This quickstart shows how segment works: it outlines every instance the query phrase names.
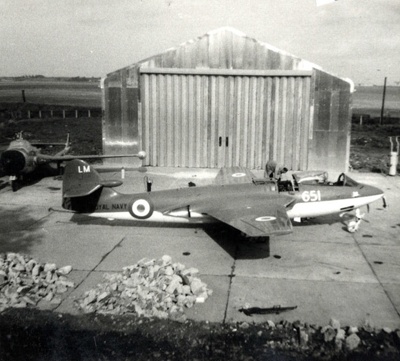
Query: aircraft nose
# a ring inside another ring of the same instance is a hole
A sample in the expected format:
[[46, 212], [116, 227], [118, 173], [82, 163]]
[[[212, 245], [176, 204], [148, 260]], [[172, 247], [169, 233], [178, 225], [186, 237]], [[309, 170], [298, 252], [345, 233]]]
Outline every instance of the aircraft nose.
[[384, 193], [383, 190], [377, 187], [363, 184], [361, 188], [360, 189], [360, 195], [364, 196], [365, 197], [374, 197], [375, 200], [377, 200], [384, 197]]
[[5, 150], [1, 155], [0, 159], [0, 163], [2, 167], [5, 174], [8, 175], [14, 175], [18, 174], [24, 169], [25, 165], [25, 159], [24, 155], [20, 152], [16, 150]]

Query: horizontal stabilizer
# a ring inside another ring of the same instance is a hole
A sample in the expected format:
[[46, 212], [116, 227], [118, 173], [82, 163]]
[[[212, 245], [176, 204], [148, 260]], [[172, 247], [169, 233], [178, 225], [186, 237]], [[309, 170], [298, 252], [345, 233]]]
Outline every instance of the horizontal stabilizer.
[[237, 166], [233, 166], [235, 167], [221, 168], [219, 172], [214, 180], [214, 184], [219, 185], [235, 184], [246, 183], [252, 183], [252, 181], [255, 177], [253, 173], [248, 169], [243, 167]]

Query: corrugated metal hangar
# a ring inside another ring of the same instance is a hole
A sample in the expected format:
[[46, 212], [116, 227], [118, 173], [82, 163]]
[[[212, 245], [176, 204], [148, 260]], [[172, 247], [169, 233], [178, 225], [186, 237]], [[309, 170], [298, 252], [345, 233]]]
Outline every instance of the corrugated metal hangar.
[[[220, 28], [165, 52], [111, 73], [103, 81], [103, 149], [105, 154], [125, 154], [144, 149], [148, 155], [142, 165], [159, 166], [220, 168], [218, 167], [239, 165], [254, 169], [262, 169], [267, 161], [273, 159], [293, 170], [320, 169], [337, 172], [346, 171], [348, 167], [350, 140], [350, 119], [351, 86], [349, 82], [325, 72], [313, 64], [251, 38], [232, 28]], [[125, 159], [126, 164], [132, 164], [132, 159]]]

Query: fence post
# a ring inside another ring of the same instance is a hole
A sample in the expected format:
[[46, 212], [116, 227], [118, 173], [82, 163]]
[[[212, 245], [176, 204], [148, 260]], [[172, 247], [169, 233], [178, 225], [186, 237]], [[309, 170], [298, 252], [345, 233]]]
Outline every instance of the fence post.
[[42, 113], [40, 109], [39, 111], [39, 117], [41, 120], [42, 117]]
[[65, 120], [65, 110], [63, 110], [63, 117]]
[[52, 119], [53, 117], [53, 110], [50, 111], [51, 117]]
[[28, 111], [28, 117], [30, 120], [31, 117], [31, 113], [29, 109]]
[[89, 108], [88, 112], [88, 116], [90, 119], [91, 115], [91, 110]]
[[75, 110], [75, 118], [78, 118], [78, 110]]

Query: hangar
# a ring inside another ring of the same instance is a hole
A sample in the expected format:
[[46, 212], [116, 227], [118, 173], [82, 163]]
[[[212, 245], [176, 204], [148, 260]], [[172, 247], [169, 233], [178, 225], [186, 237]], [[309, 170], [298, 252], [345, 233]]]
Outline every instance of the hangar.
[[[218, 29], [159, 54], [108, 74], [102, 81], [103, 119], [103, 151], [107, 154], [131, 153], [143, 149], [148, 155], [142, 164], [152, 166], [217, 168], [238, 165], [260, 170], [270, 158], [295, 170], [322, 169], [335, 172], [347, 171], [349, 165], [351, 82], [326, 72], [316, 65], [252, 38], [234, 29], [225, 27]], [[127, 166], [138, 160], [125, 159]]]

